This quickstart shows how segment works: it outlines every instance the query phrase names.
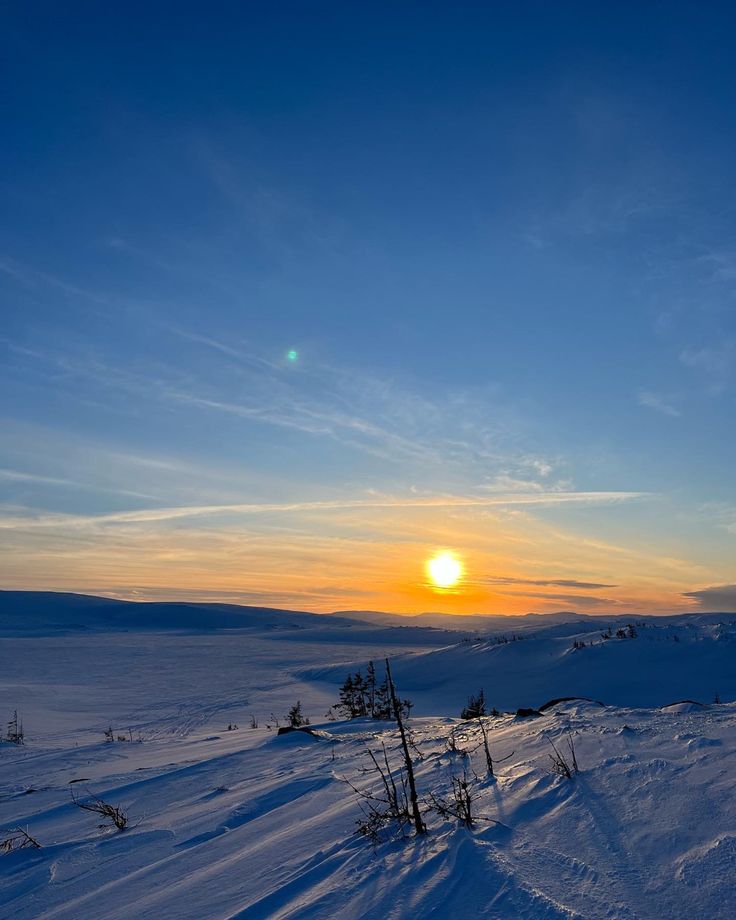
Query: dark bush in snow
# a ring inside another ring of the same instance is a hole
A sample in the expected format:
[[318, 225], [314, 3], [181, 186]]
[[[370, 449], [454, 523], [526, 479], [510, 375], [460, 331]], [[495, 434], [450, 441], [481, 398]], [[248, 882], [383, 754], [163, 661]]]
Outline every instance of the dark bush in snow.
[[[364, 677], [359, 669], [355, 674], [349, 674], [340, 689], [339, 701], [332, 709], [341, 716], [348, 719], [369, 717], [374, 719], [387, 721], [393, 718], [391, 697], [387, 673], [381, 682], [378, 681], [374, 664], [370, 660]], [[404, 699], [399, 701], [403, 715], [409, 717], [413, 705], [412, 700]]]
[[17, 709], [15, 710], [11, 719], [8, 723], [8, 728], [6, 738], [8, 742], [20, 745], [24, 744], [24, 731], [22, 721], [19, 720]]
[[484, 691], [482, 687], [475, 695], [471, 694], [468, 698], [467, 704], [462, 710], [460, 715], [461, 719], [469, 720], [484, 716], [486, 715], [486, 709]]
[[291, 707], [286, 717], [287, 720], [290, 727], [295, 728], [310, 724], [309, 718], [304, 716], [302, 712], [301, 702], [297, 700], [297, 703]]

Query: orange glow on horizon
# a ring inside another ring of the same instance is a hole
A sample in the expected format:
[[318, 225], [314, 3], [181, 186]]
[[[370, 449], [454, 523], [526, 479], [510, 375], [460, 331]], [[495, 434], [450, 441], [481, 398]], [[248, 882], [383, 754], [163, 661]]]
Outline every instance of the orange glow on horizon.
[[4, 534], [14, 537], [13, 552], [0, 559], [0, 581], [6, 589], [37, 587], [142, 600], [182, 600], [236, 603], [315, 611], [376, 610], [409, 615], [428, 611], [446, 614], [517, 614], [571, 610], [593, 613], [667, 613], [698, 608], [684, 593], [694, 586], [725, 582], [729, 573], [677, 555], [677, 546], [656, 554], [642, 541], [621, 543], [601, 533], [560, 527], [526, 510], [460, 508], [450, 513], [431, 507], [388, 507], [307, 508], [300, 511], [296, 528], [292, 513], [270, 512], [268, 518], [240, 512], [228, 518], [213, 516], [100, 520], [94, 517], [6, 517]]

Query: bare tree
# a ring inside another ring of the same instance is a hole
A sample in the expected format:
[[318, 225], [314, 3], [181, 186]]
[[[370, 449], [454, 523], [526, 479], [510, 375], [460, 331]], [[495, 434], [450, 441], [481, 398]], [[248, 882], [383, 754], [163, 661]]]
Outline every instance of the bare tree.
[[494, 763], [501, 763], [511, 758], [515, 752], [513, 751], [504, 758], [494, 759], [491, 754], [488, 739], [487, 729], [480, 715], [477, 720], [481, 731], [482, 739], [482, 745], [484, 749], [486, 762], [487, 774], [489, 778], [495, 778]]
[[0, 830], [0, 853], [9, 853], [13, 851], [26, 848], [41, 849], [41, 844], [26, 830], [18, 827], [11, 830]]
[[259, 725], [257, 717], [253, 714], [251, 714], [250, 721], [250, 728], [252, 729], [256, 729], [260, 726]]
[[385, 658], [386, 674], [394, 716], [399, 729], [409, 790], [409, 795], [411, 806], [411, 813], [416, 835], [426, 834], [426, 826], [422, 818], [419, 806], [412, 759], [402, 714], [403, 707], [399, 700], [393, 680], [390, 667], [389, 659]]
[[[88, 798], [84, 800], [78, 798], [75, 793], [74, 788], [70, 786], [70, 791], [72, 799], [75, 805], [81, 809], [87, 811], [97, 814], [104, 818], [120, 831], [126, 830], [129, 821], [127, 812], [123, 810], [121, 806], [114, 806], [95, 796], [88, 793]], [[104, 822], [97, 826], [103, 828], [110, 826]]]

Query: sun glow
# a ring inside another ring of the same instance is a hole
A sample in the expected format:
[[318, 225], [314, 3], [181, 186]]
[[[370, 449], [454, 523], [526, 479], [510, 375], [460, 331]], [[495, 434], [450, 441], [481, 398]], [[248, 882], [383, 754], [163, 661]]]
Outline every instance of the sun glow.
[[454, 553], [445, 551], [437, 554], [428, 560], [426, 564], [426, 572], [432, 584], [439, 588], [449, 588], [457, 584], [463, 576], [463, 565]]

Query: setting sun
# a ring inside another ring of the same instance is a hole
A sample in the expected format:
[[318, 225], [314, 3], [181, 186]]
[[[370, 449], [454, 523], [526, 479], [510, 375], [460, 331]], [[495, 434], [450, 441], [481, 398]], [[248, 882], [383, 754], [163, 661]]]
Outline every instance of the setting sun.
[[454, 586], [463, 577], [463, 566], [461, 562], [454, 553], [448, 552], [441, 552], [429, 559], [426, 564], [426, 570], [431, 583], [435, 586], [441, 588], [448, 588]]

